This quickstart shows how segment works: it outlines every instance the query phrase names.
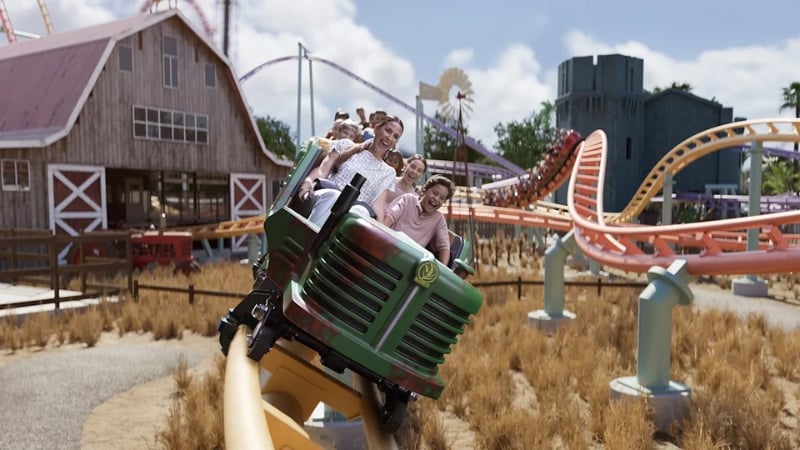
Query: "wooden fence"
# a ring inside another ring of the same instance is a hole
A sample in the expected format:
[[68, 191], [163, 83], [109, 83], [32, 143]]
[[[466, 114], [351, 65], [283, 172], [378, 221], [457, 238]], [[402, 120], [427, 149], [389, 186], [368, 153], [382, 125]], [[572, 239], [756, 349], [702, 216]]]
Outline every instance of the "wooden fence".
[[[149, 290], [180, 293], [187, 294], [189, 304], [194, 304], [195, 296], [200, 295], [242, 299], [249, 294], [243, 293], [238, 293], [219, 291], [204, 290], [198, 289], [192, 284], [185, 288], [170, 286], [161, 286], [140, 284], [137, 280], [133, 280], [133, 299], [138, 300], [140, 290]], [[602, 294], [603, 287], [609, 288], [613, 287], [636, 288], [643, 288], [647, 286], [647, 283], [641, 282], [610, 282], [599, 278], [595, 281], [565, 281], [564, 286], [574, 286], [595, 287], [598, 297]], [[520, 276], [515, 280], [509, 280], [478, 282], [471, 283], [476, 287], [492, 287], [517, 286], [517, 298], [521, 301], [522, 295], [522, 287], [527, 286], [544, 285], [544, 280], [523, 280]]]
[[[574, 286], [595, 287], [598, 296], [602, 295], [602, 290], [604, 286], [609, 287], [643, 288], [647, 286], [647, 283], [641, 282], [615, 282], [605, 281], [599, 276], [596, 281], [565, 281], [563, 286]], [[543, 280], [523, 280], [521, 276], [514, 280], [492, 281], [479, 281], [470, 284], [476, 287], [491, 287], [516, 286], [517, 290], [517, 296], [518, 300], [522, 300], [522, 286], [540, 286], [545, 284]]]
[[[123, 273], [127, 279], [127, 288], [129, 292], [133, 290], [133, 271], [130, 232], [98, 232], [82, 233], [77, 236], [53, 235], [47, 230], [0, 229], [0, 282], [29, 285], [46, 286], [53, 290], [53, 298], [0, 304], [0, 310], [19, 307], [54, 303], [57, 310], [61, 307], [59, 303], [116, 294], [123, 290], [119, 287], [87, 283], [87, 275], [99, 274]], [[60, 291], [75, 277], [79, 278], [81, 294], [62, 297]], [[66, 251], [67, 256], [60, 260], [59, 253]]]
[[149, 290], [169, 292], [182, 293], [188, 294], [188, 298], [189, 304], [194, 304], [196, 295], [214, 296], [218, 297], [237, 298], [241, 299], [249, 294], [243, 293], [235, 293], [227, 292], [196, 289], [194, 285], [192, 284], [185, 288], [169, 286], [163, 286], [140, 284], [138, 280], [134, 280], [132, 292], [134, 300], [138, 302], [140, 290]]

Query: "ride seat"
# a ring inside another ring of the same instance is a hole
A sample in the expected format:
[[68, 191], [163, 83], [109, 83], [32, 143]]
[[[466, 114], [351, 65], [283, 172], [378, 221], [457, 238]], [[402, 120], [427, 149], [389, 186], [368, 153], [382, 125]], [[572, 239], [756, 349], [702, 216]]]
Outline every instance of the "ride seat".
[[464, 239], [459, 235], [449, 230], [450, 238], [450, 256], [448, 264], [448, 268], [455, 269], [455, 262], [461, 254], [464, 248]]
[[[447, 267], [459, 274], [462, 278], [466, 278], [466, 276], [474, 274], [474, 269], [465, 262], [461, 257], [464, 251], [465, 243], [463, 237], [450, 230], [448, 230], [450, 237], [450, 255]], [[432, 242], [425, 248], [435, 254], [435, 250], [432, 246]]]

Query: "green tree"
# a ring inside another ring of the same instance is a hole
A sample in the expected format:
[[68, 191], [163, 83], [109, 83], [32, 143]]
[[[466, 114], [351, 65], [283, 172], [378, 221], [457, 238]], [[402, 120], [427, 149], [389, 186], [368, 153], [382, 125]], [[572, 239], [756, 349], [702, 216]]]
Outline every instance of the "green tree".
[[[424, 154], [426, 158], [439, 160], [452, 161], [455, 153], [456, 145], [456, 139], [444, 132], [426, 123], [423, 131], [424, 145]], [[457, 119], [448, 119], [443, 116], [437, 111], [434, 117], [452, 129], [458, 129]], [[483, 157], [477, 152], [473, 151], [468, 153], [467, 157], [469, 162], [478, 162], [485, 163], [487, 159]], [[464, 134], [468, 136], [468, 129], [464, 126]], [[459, 154], [460, 159], [464, 157]]]
[[277, 156], [289, 159], [294, 159], [296, 152], [296, 145], [291, 135], [289, 125], [279, 120], [269, 116], [265, 117], [255, 117], [259, 131], [268, 150]]
[[[452, 160], [456, 144], [456, 140], [444, 132], [426, 123], [423, 131], [424, 147], [424, 154], [427, 159], [448, 160]], [[446, 119], [437, 111], [434, 117], [452, 128], [456, 129], [457, 125], [455, 121]]]
[[498, 137], [495, 147], [502, 156], [523, 168], [529, 169], [534, 167], [543, 157], [554, 136], [553, 122], [555, 107], [553, 103], [545, 101], [541, 103], [542, 109], [538, 112], [532, 111], [530, 115], [520, 121], [512, 121], [505, 124], [498, 123], [494, 129]]
[[800, 178], [800, 174], [798, 174], [786, 160], [778, 160], [770, 163], [766, 168], [763, 174], [762, 189], [762, 193], [769, 195], [774, 195], [789, 192], [793, 192], [794, 188]]

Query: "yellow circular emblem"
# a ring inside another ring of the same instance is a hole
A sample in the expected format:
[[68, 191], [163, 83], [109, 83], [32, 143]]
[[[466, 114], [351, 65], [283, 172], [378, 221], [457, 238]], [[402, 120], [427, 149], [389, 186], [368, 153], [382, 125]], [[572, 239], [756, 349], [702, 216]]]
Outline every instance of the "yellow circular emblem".
[[418, 267], [416, 272], [416, 276], [414, 281], [424, 287], [428, 287], [434, 282], [435, 282], [439, 275], [439, 270], [436, 262], [431, 260], [427, 260], [420, 263]]

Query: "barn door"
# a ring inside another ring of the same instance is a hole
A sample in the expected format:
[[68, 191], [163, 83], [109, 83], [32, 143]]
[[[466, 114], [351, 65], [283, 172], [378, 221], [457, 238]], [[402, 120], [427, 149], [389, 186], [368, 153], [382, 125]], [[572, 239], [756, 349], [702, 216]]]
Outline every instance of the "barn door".
[[[104, 167], [53, 164], [48, 166], [47, 171], [50, 229], [56, 234], [78, 235], [82, 231], [86, 232], [107, 228], [105, 171]], [[68, 247], [59, 251], [59, 259], [63, 259], [68, 251]]]
[[[231, 216], [232, 220], [236, 220], [248, 217], [256, 216], [265, 214], [267, 210], [266, 197], [266, 176], [257, 174], [241, 174], [233, 173], [230, 175], [231, 185]], [[246, 251], [247, 236], [241, 236], [232, 238], [232, 251], [237, 252]]]

